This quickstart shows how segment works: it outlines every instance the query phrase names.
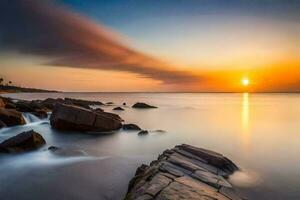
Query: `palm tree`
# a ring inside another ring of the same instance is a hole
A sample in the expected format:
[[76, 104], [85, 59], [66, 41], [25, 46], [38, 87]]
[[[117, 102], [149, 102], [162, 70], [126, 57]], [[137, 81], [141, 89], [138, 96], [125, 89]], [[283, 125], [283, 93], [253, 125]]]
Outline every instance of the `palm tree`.
[[3, 78], [0, 78], [0, 84], [1, 86], [4, 80]]
[[10, 84], [8, 85], [12, 85], [12, 81], [7, 82]]

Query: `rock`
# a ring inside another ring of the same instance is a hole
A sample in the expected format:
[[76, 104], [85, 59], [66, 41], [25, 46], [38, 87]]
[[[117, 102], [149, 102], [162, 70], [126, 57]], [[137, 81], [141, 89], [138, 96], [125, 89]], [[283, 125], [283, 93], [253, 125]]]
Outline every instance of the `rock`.
[[3, 99], [0, 97], [0, 108], [4, 108], [5, 107], [5, 103]]
[[117, 107], [113, 108], [113, 110], [123, 111], [125, 110], [121, 107]]
[[33, 114], [41, 119], [44, 119], [48, 117], [48, 114], [46, 110], [37, 110], [31, 113]]
[[78, 99], [66, 98], [65, 99], [59, 98], [56, 99], [50, 98], [47, 99], [41, 102], [41, 104], [51, 110], [53, 109], [56, 103], [71, 105], [74, 105], [82, 107], [88, 109], [90, 109], [90, 106], [93, 105], [103, 105], [103, 103], [98, 101], [91, 101]]
[[[218, 164], [222, 157], [218, 153], [203, 149], [201, 149], [201, 154], [197, 153], [200, 148], [184, 145], [180, 145], [170, 150], [166, 150], [163, 154], [158, 157], [158, 160], [151, 162], [150, 166], [144, 165], [138, 168], [134, 178], [130, 182], [125, 200], [136, 200], [140, 199], [155, 200], [206, 200], [210, 199], [219, 200], [242, 200], [227, 179], [227, 176], [234, 172], [228, 172], [229, 174], [223, 176], [218, 173], [214, 173], [204, 168], [203, 169], [202, 160], [204, 160], [203, 164], [208, 165], [219, 170], [223, 170], [223, 165]], [[193, 149], [194, 154], [190, 151], [184, 155], [176, 152], [183, 149]], [[233, 165], [230, 168], [237, 170], [236, 165], [231, 162], [226, 161], [226, 165]], [[209, 158], [209, 165], [204, 159]], [[229, 160], [225, 156], [222, 160]], [[215, 159], [217, 160], [216, 162], [212, 161]], [[221, 166], [221, 169], [217, 168]]]
[[132, 107], [133, 108], [148, 109], [153, 108], [158, 108], [156, 107], [151, 105], [145, 104], [147, 103], [137, 102], [139, 103], [135, 103]]
[[149, 132], [146, 130], [142, 130], [137, 134], [140, 135], [147, 135]]
[[122, 128], [123, 126], [123, 130], [141, 130], [141, 128], [135, 124], [123, 124]]
[[92, 111], [96, 112], [100, 112], [100, 113], [104, 112], [104, 110], [100, 108], [97, 108]]
[[0, 129], [6, 127], [6, 124], [0, 120]]
[[51, 146], [47, 149], [57, 156], [68, 157], [85, 156], [86, 156], [86, 153], [80, 150], [72, 149], [65, 149], [53, 146]]
[[98, 101], [91, 101], [78, 99], [66, 98], [64, 100], [65, 102], [63, 103], [67, 104], [80, 106], [85, 108], [89, 109], [91, 105], [103, 105], [103, 103]]
[[166, 133], [166, 131], [164, 130], [159, 130], [161, 129], [157, 130], [154, 130], [154, 132], [161, 133]]
[[26, 132], [24, 132], [17, 135], [8, 139], [1, 143], [0, 144], [0, 152], [9, 153], [15, 153], [29, 151], [37, 149], [44, 145], [46, 143], [43, 137], [38, 133], [32, 130]]
[[62, 103], [62, 104], [66, 102], [62, 99], [60, 98], [55, 99], [51, 98], [48, 98], [44, 100], [40, 103], [43, 105], [43, 106], [51, 110], [53, 109], [56, 103]]
[[25, 121], [21, 113], [17, 111], [12, 109], [8, 109], [0, 108], [0, 120], [8, 126], [23, 125], [25, 124]]
[[113, 105], [115, 103], [111, 102], [107, 102], [106, 105]]
[[182, 149], [195, 155], [207, 161], [207, 163], [220, 169], [230, 174], [239, 169], [238, 168], [232, 161], [225, 157], [221, 154], [208, 150], [191, 146], [191, 145], [184, 144], [180, 146], [179, 145], [179, 149]]
[[51, 146], [47, 149], [50, 151], [55, 151], [60, 149], [60, 148], [55, 146]]
[[15, 104], [11, 103], [6, 103], [5, 108], [8, 109], [16, 109], [17, 108]]
[[121, 105], [126, 106], [126, 103], [125, 102]]
[[96, 112], [76, 106], [63, 104], [56, 104], [50, 118], [50, 122], [52, 127], [57, 129], [64, 130], [87, 131], [101, 132], [108, 131], [116, 130], [122, 127], [121, 123], [122, 119], [118, 115], [110, 113], [102, 112]]

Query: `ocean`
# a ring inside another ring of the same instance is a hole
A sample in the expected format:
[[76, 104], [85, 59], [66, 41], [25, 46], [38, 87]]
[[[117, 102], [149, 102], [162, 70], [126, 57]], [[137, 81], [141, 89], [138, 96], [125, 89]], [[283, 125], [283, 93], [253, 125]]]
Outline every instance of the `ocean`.
[[[230, 180], [245, 198], [259, 200], [280, 200], [284, 199], [293, 200], [300, 200], [300, 98], [300, 94], [263, 94], [241, 93], [18, 93], [1, 95], [19, 99], [25, 99], [30, 100], [63, 97], [67, 97], [105, 102], [115, 102], [110, 106], [101, 106], [105, 111], [112, 112], [120, 115], [126, 123], [134, 123], [151, 133], [140, 137], [135, 131], [116, 131], [110, 134], [102, 135], [87, 134], [76, 132], [62, 132], [51, 128], [48, 120], [40, 120], [27, 113], [23, 113], [27, 121], [26, 125], [0, 129], [0, 142], [23, 131], [33, 129], [43, 135], [47, 142], [46, 146], [40, 150], [25, 154], [0, 156], [0, 198], [6, 200], [29, 200], [36, 199], [51, 200], [55, 199], [90, 200], [116, 200], [123, 199], [126, 193], [129, 181], [134, 175], [136, 168], [144, 163], [148, 164], [166, 149], [171, 148], [178, 144], [185, 143], [216, 151], [228, 157], [240, 167], [241, 171], [233, 175]], [[56, 156], [44, 151], [50, 146], [55, 146], [72, 151], [80, 152], [80, 156]], [[158, 107], [159, 109], [139, 110], [129, 107], [136, 102], [144, 102]], [[112, 111], [113, 107], [122, 105], [126, 101], [125, 111]]]

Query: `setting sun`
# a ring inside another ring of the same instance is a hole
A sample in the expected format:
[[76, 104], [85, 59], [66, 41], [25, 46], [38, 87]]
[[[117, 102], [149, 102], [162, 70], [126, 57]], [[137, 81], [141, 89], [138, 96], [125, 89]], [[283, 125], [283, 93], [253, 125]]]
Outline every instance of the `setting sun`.
[[243, 86], [248, 86], [250, 82], [248, 78], [243, 78], [245, 79], [241, 79], [243, 80], [241, 81]]

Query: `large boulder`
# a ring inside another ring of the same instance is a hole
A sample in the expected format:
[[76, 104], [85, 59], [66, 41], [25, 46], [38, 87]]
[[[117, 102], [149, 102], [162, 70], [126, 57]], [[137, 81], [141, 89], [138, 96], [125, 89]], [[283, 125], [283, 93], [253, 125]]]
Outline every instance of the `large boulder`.
[[137, 169], [135, 176], [130, 182], [125, 200], [172, 200], [176, 199], [185, 200], [200, 200], [204, 199], [227, 200], [243, 200], [237, 193], [234, 187], [228, 180], [228, 176], [238, 169], [235, 164], [225, 157], [218, 153], [188, 145], [180, 145], [170, 150], [167, 150], [148, 166], [147, 165], [143, 165]]
[[28, 112], [42, 119], [47, 117], [47, 112], [50, 110], [42, 104], [41, 101], [37, 100], [29, 101], [23, 100], [19, 100], [15, 105], [17, 110], [21, 112]]
[[156, 107], [151, 105], [145, 104], [147, 103], [138, 102], [136, 103], [131, 107], [134, 108], [145, 109], [158, 108]]
[[6, 124], [8, 126], [22, 125], [25, 124], [25, 121], [22, 115], [22, 113], [12, 109], [8, 109], [0, 108], [0, 120]]
[[60, 104], [56, 104], [53, 110], [52, 114], [50, 118], [50, 122], [52, 127], [57, 129], [66, 130], [87, 131], [100, 132], [116, 130], [122, 127], [122, 123], [121, 125], [122, 119], [118, 115], [110, 113], [102, 112], [95, 112], [91, 110], [76, 106], [72, 105]]
[[32, 130], [26, 132], [24, 132], [17, 135], [8, 139], [1, 143], [0, 144], [0, 152], [7, 153], [15, 153], [29, 151], [37, 149], [46, 144], [46, 142], [42, 136], [38, 133]]

